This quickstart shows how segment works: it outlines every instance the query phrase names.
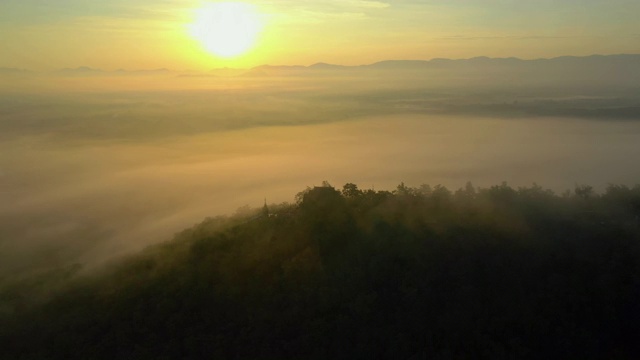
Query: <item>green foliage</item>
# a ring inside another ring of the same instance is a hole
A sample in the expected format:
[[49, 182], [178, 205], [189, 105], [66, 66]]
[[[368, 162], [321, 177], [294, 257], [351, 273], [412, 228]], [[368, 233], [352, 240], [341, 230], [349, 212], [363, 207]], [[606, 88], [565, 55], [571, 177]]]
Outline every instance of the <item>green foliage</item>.
[[308, 188], [297, 196], [296, 204], [269, 205], [267, 217], [257, 209], [242, 209], [233, 216], [212, 218], [177, 235], [175, 239], [118, 262], [101, 273], [81, 278], [43, 304], [36, 304], [0, 318], [0, 346], [10, 359], [253, 359], [344, 358], [355, 359], [472, 358], [476, 359], [601, 358], [636, 358], [640, 320], [640, 187], [609, 186], [603, 195], [581, 185], [571, 196], [559, 196], [537, 185], [515, 189], [505, 183], [487, 188], [476, 188], [470, 183], [454, 192], [441, 185], [413, 188], [401, 183], [394, 192], [362, 190], [350, 182], [339, 191], [325, 183], [320, 187]]
[[348, 183], [343, 186], [342, 195], [347, 198], [354, 198], [362, 195], [363, 193], [362, 191], [358, 189], [357, 185], [352, 183]]

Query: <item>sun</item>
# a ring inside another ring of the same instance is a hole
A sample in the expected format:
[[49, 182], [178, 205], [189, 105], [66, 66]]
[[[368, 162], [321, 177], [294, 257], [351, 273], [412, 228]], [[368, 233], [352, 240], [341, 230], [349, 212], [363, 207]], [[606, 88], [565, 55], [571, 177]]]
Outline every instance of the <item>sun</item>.
[[239, 56], [249, 51], [255, 44], [262, 27], [261, 21], [255, 6], [240, 2], [220, 2], [218, 3], [210, 3], [197, 10], [194, 22], [190, 25], [190, 34], [201, 43], [206, 50], [221, 57], [230, 58]]

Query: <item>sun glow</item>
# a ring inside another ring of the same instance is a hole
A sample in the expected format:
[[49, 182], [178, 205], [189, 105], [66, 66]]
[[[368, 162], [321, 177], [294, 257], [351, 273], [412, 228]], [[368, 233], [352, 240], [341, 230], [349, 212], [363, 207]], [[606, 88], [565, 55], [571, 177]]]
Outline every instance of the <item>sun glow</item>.
[[206, 50], [221, 57], [228, 58], [236, 57], [249, 51], [255, 44], [259, 34], [262, 29], [262, 23], [254, 6], [246, 3], [234, 2], [222, 2], [208, 4], [204, 7], [196, 11], [196, 17], [194, 22], [190, 27], [190, 34], [201, 43]]

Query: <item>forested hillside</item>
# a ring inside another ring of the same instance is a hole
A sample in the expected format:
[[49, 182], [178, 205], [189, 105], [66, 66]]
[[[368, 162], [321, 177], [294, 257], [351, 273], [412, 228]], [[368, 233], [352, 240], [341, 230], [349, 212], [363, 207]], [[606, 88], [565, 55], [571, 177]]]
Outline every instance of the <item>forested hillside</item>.
[[64, 270], [56, 290], [42, 300], [29, 302], [19, 285], [2, 294], [3, 309], [0, 326], [0, 350], [2, 359], [444, 359], [637, 358], [640, 331], [640, 187], [610, 186], [600, 195], [588, 186], [577, 186], [573, 192], [560, 195], [536, 186], [515, 189], [505, 184], [477, 190], [470, 184], [454, 192], [442, 186], [412, 188], [401, 184], [393, 191], [361, 190], [351, 183], [338, 190], [326, 183], [321, 187], [309, 188], [298, 194], [296, 204], [273, 205], [234, 216], [211, 218], [177, 235], [173, 240], [116, 263], [103, 270], [75, 277]]

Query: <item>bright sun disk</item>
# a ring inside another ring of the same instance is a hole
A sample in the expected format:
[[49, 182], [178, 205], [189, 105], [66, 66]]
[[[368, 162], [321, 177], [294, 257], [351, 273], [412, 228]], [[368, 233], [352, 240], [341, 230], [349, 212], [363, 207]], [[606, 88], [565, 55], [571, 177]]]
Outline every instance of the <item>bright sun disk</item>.
[[253, 47], [262, 28], [261, 22], [257, 12], [254, 6], [246, 3], [236, 2], [221, 2], [208, 4], [202, 8], [197, 10], [194, 23], [190, 27], [190, 34], [201, 43], [206, 50], [219, 56], [227, 58], [236, 57], [245, 53]]

